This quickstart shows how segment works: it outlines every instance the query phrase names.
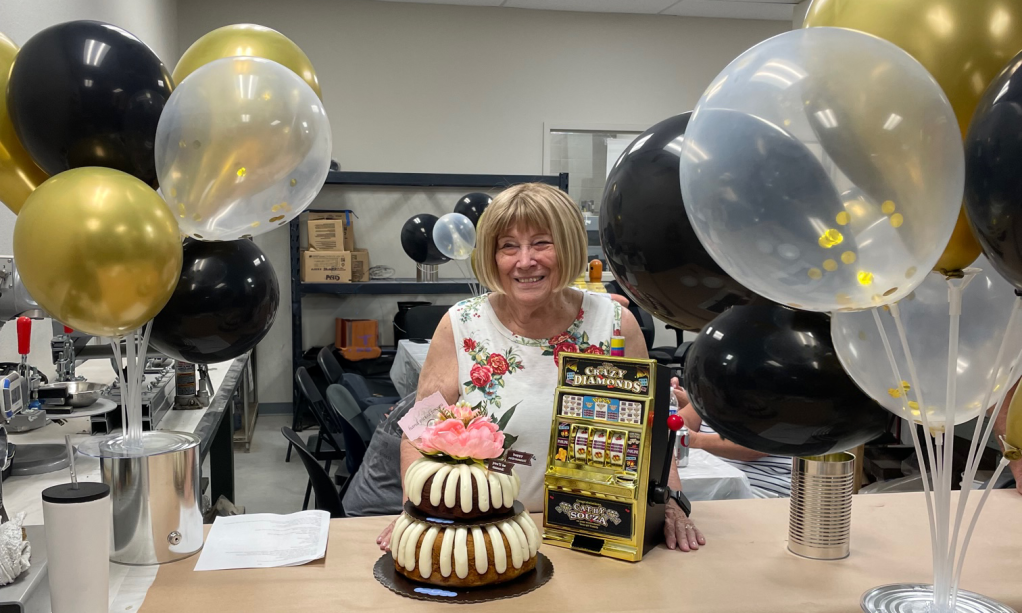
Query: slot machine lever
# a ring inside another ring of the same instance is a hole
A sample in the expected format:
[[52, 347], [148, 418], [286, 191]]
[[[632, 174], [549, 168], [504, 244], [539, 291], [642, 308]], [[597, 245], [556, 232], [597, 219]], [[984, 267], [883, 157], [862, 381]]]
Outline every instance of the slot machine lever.
[[667, 449], [667, 457], [663, 465], [663, 469], [659, 481], [652, 484], [652, 491], [651, 502], [655, 504], [666, 504], [671, 497], [673, 493], [668, 486], [668, 480], [671, 470], [675, 468], [673, 460], [673, 454], [676, 443], [677, 434], [683, 425], [683, 421], [681, 417], [677, 415], [670, 415], [667, 419], [667, 424], [669, 431], [669, 437]]

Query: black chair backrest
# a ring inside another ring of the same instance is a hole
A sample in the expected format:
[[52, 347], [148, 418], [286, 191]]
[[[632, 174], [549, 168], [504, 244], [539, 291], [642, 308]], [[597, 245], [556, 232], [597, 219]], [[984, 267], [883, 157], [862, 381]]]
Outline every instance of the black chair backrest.
[[431, 339], [436, 329], [444, 315], [450, 309], [450, 305], [430, 305], [428, 306], [419, 306], [409, 309], [405, 317], [405, 323], [408, 339], [419, 340], [426, 340]]
[[[349, 391], [340, 385], [333, 384], [328, 387], [327, 394], [329, 401], [329, 410], [333, 411], [342, 424], [341, 430], [346, 448], [345, 462], [349, 474], [353, 476], [359, 469], [366, 453], [372, 433], [367, 421]], [[353, 424], [359, 424], [358, 428]]]
[[301, 459], [309, 476], [315, 495], [315, 509], [329, 512], [331, 518], [345, 518], [341, 496], [329, 475], [298, 435], [290, 428], [282, 426], [281, 431], [285, 438], [291, 443]]
[[301, 396], [309, 407], [319, 426], [321, 436], [327, 437], [327, 441], [336, 449], [344, 449], [345, 447], [339, 445], [338, 434], [343, 432], [341, 422], [334, 417], [313, 378], [304, 366], [296, 369], [295, 382], [298, 387]]
[[321, 349], [317, 356], [317, 361], [324, 374], [329, 384], [339, 383], [345, 372], [333, 353], [332, 349], [328, 346]]

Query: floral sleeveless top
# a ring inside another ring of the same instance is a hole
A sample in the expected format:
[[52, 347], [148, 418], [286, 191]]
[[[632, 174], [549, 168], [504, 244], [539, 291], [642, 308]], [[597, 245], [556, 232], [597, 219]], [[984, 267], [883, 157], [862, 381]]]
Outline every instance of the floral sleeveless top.
[[622, 307], [605, 295], [585, 292], [579, 314], [566, 331], [547, 339], [532, 339], [514, 334], [499, 321], [490, 303], [489, 294], [461, 301], [449, 310], [458, 354], [458, 371], [462, 399], [473, 405], [483, 402], [489, 412], [499, 414], [517, 404], [514, 416], [507, 427], [508, 433], [519, 437], [514, 448], [535, 455], [532, 466], [516, 466], [515, 470], [521, 479], [520, 499], [529, 512], [542, 512], [543, 482], [550, 440], [559, 353], [577, 352], [610, 355], [610, 338], [620, 330]]

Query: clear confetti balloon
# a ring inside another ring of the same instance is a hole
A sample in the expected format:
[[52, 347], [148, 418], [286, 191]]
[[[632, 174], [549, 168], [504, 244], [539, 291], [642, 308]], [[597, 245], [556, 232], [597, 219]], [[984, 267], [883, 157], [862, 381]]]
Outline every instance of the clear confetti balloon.
[[[837, 356], [845, 369], [860, 388], [892, 413], [922, 424], [921, 410], [925, 407], [927, 420], [931, 427], [942, 430], [945, 419], [949, 323], [948, 286], [944, 277], [937, 273], [929, 273], [922, 284], [897, 304], [920, 381], [923, 403], [919, 402], [911, 383], [906, 359], [892, 315], [884, 309], [880, 316], [902, 378], [901, 383], [896, 379], [872, 313], [867, 311], [835, 313], [831, 320], [831, 331]], [[1019, 378], [1017, 373], [1009, 383], [1007, 373], [1008, 364], [1022, 344], [1022, 337], [1017, 326], [1009, 342], [1007, 356], [994, 379], [995, 362], [1015, 299], [1014, 288], [995, 272], [986, 257], [981, 257], [974, 266], [981, 270], [964, 288], [960, 325], [956, 400], [953, 411], [953, 423], [958, 424], [974, 419], [984, 409], [983, 398], [993, 382], [999, 391]]]
[[315, 91], [293, 71], [271, 60], [248, 57], [219, 59], [196, 69], [176, 88], [161, 116], [156, 137], [156, 165], [162, 193], [185, 235], [201, 240], [231, 240], [258, 235], [288, 223], [310, 204], [322, 187], [329, 170], [331, 151], [331, 130], [326, 113]]
[[836, 28], [812, 28], [780, 34], [746, 51], [717, 76], [698, 103], [687, 128], [680, 169], [681, 185], [687, 212], [701, 242], [721, 267], [743, 285], [767, 298], [795, 308], [818, 311], [855, 310], [879, 306], [904, 298], [927, 277], [948, 243], [959, 214], [964, 182], [963, 152], [954, 112], [939, 86], [918, 62], [893, 44], [867, 34]]
[[445, 256], [454, 260], [465, 260], [470, 258], [475, 247], [476, 237], [475, 226], [467, 216], [459, 213], [449, 213], [439, 218], [433, 228], [433, 239], [438, 250]]

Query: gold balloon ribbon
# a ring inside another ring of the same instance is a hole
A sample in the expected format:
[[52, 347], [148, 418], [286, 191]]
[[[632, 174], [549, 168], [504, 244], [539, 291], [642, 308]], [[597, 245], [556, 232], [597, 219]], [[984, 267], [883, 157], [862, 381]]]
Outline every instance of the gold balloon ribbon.
[[46, 180], [47, 176], [35, 163], [19, 141], [7, 110], [6, 96], [7, 82], [18, 48], [10, 39], [0, 33], [0, 201], [17, 215], [25, 201], [35, 188]]
[[189, 75], [202, 66], [219, 59], [244, 56], [269, 59], [285, 66], [301, 77], [315, 92], [321, 100], [322, 95], [317, 76], [310, 59], [298, 45], [279, 32], [263, 26], [252, 24], [236, 24], [219, 28], [208, 33], [201, 37], [187, 49], [180, 59], [173, 73], [174, 82], [179, 84]]
[[54, 318], [71, 327], [98, 336], [121, 336], [140, 327], [158, 313], [168, 301], [180, 277], [182, 262], [182, 250], [177, 223], [165, 204], [152, 188], [132, 176], [112, 169], [87, 167], [64, 172], [46, 181], [28, 198], [16, 222], [14, 232], [14, 254], [23, 282], [31, 296]]

